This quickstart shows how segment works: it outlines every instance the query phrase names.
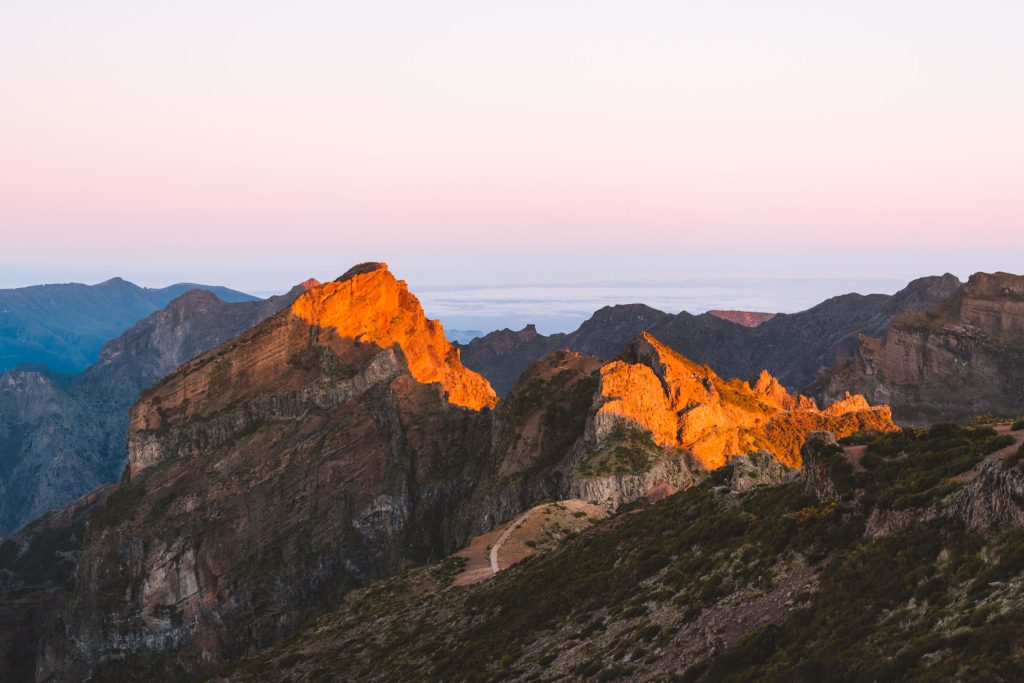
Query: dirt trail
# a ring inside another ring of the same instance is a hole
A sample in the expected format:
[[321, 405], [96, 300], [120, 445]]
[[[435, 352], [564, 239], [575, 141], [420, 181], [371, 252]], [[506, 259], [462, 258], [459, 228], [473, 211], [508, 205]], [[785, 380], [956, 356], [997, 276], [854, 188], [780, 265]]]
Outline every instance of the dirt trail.
[[608, 514], [605, 508], [578, 500], [564, 500], [558, 502], [539, 505], [523, 513], [504, 525], [471, 540], [469, 545], [456, 554], [467, 559], [466, 567], [454, 580], [453, 585], [469, 585], [485, 579], [533, 554], [555, 546], [563, 540], [566, 535], [580, 531]]
[[514, 520], [505, 530], [491, 548], [489, 556], [490, 566], [493, 574], [499, 573], [500, 569], [498, 558], [498, 554], [503, 544], [508, 540], [509, 536], [525, 523], [529, 518], [538, 508], [534, 508], [524, 513]]

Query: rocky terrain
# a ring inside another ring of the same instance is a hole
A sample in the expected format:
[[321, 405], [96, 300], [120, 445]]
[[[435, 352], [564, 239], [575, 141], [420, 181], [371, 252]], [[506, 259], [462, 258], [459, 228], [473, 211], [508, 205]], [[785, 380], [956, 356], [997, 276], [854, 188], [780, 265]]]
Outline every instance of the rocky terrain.
[[106, 485], [60, 510], [37, 519], [23, 529], [0, 542], [0, 681], [34, 681], [41, 640], [63, 626], [61, 620], [72, 588], [88, 519], [97, 508], [101, 508], [114, 487]]
[[834, 366], [839, 359], [851, 357], [857, 349], [859, 335], [879, 336], [885, 333], [893, 317], [903, 313], [924, 310], [942, 302], [959, 289], [959, 279], [948, 275], [917, 279], [895, 295], [871, 295], [849, 294], [833, 298], [807, 310], [796, 314], [778, 314], [752, 328], [712, 313], [693, 315], [684, 311], [674, 316], [641, 304], [603, 307], [575, 331], [564, 335], [542, 336], [529, 326], [520, 332], [501, 330], [475, 339], [462, 348], [464, 363], [489, 379], [502, 396], [528, 364], [556, 348], [565, 348], [611, 361], [641, 331], [647, 331], [670, 348], [699, 363], [706, 364], [721, 376], [753, 379], [765, 368], [791, 391], [801, 391], [815, 380], [822, 369]]
[[122, 333], [141, 319], [160, 309], [189, 290], [202, 289], [213, 292], [224, 302], [255, 301], [255, 297], [223, 287], [183, 283], [159, 289], [142, 288], [118, 277], [96, 285], [73, 284], [54, 284], [0, 290], [0, 372], [25, 364], [39, 366], [55, 373], [76, 374], [93, 364], [106, 342]]
[[363, 264], [338, 279], [303, 293], [293, 304], [220, 347], [199, 356], [145, 392], [131, 413], [128, 477], [90, 521], [75, 586], [65, 617], [66, 634], [58, 634], [40, 667], [60, 680], [182, 677], [210, 669], [256, 647], [274, 642], [349, 590], [409, 566], [439, 559], [468, 540], [471, 520], [464, 509], [487, 459], [494, 394], [483, 378], [465, 369], [437, 323], [425, 318], [417, 300], [382, 264]]
[[75, 378], [59, 378], [40, 370], [19, 369], [0, 374], [0, 491], [0, 536], [14, 530], [26, 522], [120, 477], [127, 459], [125, 447], [129, 410], [142, 391], [192, 357], [231, 338], [290, 303], [304, 290], [300, 285], [288, 294], [263, 300], [228, 303], [207, 290], [190, 290], [171, 302], [166, 308], [149, 316], [103, 347], [97, 362]]
[[869, 400], [890, 403], [901, 419], [923, 423], [937, 419], [962, 418], [977, 414], [1020, 415], [1024, 410], [1024, 277], [1002, 273], [990, 274], [978, 273], [941, 303], [927, 310], [897, 316], [883, 337], [862, 335], [855, 353], [820, 380], [817, 393], [826, 400], [848, 391], [863, 393]]
[[[743, 459], [716, 471], [695, 488], [599, 522], [552, 548], [471, 586], [451, 585], [466, 561], [458, 556], [351, 593], [337, 609], [313, 621], [302, 633], [220, 673], [218, 680], [239, 683], [333, 679], [379, 681], [419, 679], [488, 681], [623, 680], [746, 681], [901, 680], [1016, 681], [1024, 664], [1024, 497], [1024, 451], [991, 460], [1010, 441], [1019, 450], [1024, 432], [941, 425], [931, 430], [909, 430], [867, 438], [863, 468], [856, 471], [830, 434], [811, 434], [802, 450], [803, 470], [788, 472], [772, 459]], [[902, 521], [881, 526], [875, 520], [883, 517]]]

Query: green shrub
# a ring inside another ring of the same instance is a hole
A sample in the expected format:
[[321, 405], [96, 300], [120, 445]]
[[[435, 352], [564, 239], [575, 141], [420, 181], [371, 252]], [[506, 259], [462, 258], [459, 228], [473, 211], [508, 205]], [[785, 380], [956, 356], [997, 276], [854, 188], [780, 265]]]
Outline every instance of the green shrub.
[[1013, 437], [1005, 434], [986, 438], [982, 444], [982, 451], [986, 456], [1013, 444], [1015, 441]]

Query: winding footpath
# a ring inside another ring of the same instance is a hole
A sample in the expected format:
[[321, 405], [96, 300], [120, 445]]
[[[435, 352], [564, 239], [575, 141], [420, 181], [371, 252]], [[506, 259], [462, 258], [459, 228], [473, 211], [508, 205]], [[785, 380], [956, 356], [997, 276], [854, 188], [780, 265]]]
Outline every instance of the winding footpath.
[[498, 559], [498, 553], [501, 547], [508, 539], [513, 532], [523, 525], [536, 510], [544, 506], [538, 506], [527, 511], [514, 520], [505, 530], [493, 545], [490, 550], [490, 562], [492, 574], [497, 574], [500, 570]]

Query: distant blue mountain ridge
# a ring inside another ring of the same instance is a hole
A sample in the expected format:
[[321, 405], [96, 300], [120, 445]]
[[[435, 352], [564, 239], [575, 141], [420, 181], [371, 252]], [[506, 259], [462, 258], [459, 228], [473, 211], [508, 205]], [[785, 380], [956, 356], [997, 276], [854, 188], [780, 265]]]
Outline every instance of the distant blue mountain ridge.
[[0, 289], [0, 372], [23, 365], [43, 366], [53, 373], [77, 374], [95, 362], [104, 344], [150, 314], [163, 308], [174, 299], [192, 289], [205, 289], [228, 303], [256, 300], [254, 296], [224, 287], [190, 283], [180, 283], [161, 288], [145, 288], [116, 277], [98, 284], [90, 285], [76, 283], [39, 285], [13, 289]]

